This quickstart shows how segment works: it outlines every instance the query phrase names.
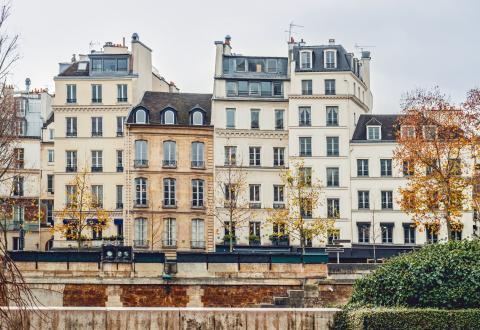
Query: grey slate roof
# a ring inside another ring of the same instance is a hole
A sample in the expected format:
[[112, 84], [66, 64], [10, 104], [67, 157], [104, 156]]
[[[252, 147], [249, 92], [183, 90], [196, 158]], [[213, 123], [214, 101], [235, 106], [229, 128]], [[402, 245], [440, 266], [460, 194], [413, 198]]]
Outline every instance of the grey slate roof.
[[79, 63], [81, 63], [81, 62], [74, 62], [66, 69], [61, 73], [57, 76], [89, 76], [89, 67], [90, 63], [88, 62], [82, 62], [84, 63], [86, 63], [86, 69], [84, 70], [79, 71], [78, 68]]
[[356, 125], [356, 127], [352, 137], [352, 142], [356, 142], [367, 141], [366, 125], [381, 125], [381, 141], [395, 141], [395, 136], [398, 129], [396, 124], [397, 120], [401, 115], [391, 114], [366, 114], [360, 116]]
[[190, 125], [190, 112], [192, 109], [199, 108], [204, 110], [206, 117], [205, 119], [206, 125], [210, 125], [211, 119], [211, 104], [212, 94], [186, 93], [151, 92], [145, 92], [145, 93], [140, 103], [132, 109], [127, 119], [127, 123], [134, 123], [134, 113], [137, 108], [142, 107], [148, 110], [150, 124], [161, 124], [160, 115], [163, 110], [170, 107], [177, 111], [177, 125]]
[[[296, 71], [305, 71], [307, 70], [300, 70], [300, 60], [299, 56], [300, 50], [311, 50], [312, 52], [313, 62], [312, 69], [307, 71], [319, 72], [330, 71], [354, 71], [351, 65], [352, 61], [352, 55], [345, 50], [343, 46], [339, 45], [321, 45], [319, 46], [295, 46], [293, 49], [293, 55], [296, 62]], [[333, 69], [324, 69], [324, 50], [328, 49], [337, 49], [337, 68]]]

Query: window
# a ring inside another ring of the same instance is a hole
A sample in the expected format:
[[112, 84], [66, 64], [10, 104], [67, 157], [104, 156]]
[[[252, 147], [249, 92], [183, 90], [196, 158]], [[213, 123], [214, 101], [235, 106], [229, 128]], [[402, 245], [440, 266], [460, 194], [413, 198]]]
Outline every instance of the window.
[[120, 102], [127, 102], [128, 100], [127, 88], [127, 84], [118, 84], [117, 87], [117, 101]]
[[251, 82], [250, 84], [249, 82], [249, 95], [252, 96], [260, 96], [260, 83], [254, 82], [256, 83]]
[[247, 69], [246, 60], [241, 58], [236, 58], [235, 61], [235, 71], [238, 72], [246, 72]]
[[459, 241], [462, 240], [462, 230], [452, 230], [450, 233], [450, 235], [451, 239], [455, 241]]
[[77, 170], [77, 152], [75, 151], [66, 151], [66, 172], [76, 172]]
[[13, 205], [13, 221], [18, 222], [23, 222], [24, 220], [25, 211], [24, 207], [17, 205]]
[[137, 167], [144, 167], [148, 166], [147, 150], [148, 144], [147, 146], [147, 141], [143, 140], [136, 140], [135, 143], [135, 155], [134, 166]]
[[226, 128], [235, 128], [235, 109], [233, 108], [227, 108], [226, 111]]
[[335, 95], [336, 93], [336, 89], [335, 82], [337, 82], [333, 79], [326, 79], [325, 82], [325, 95]]
[[192, 207], [203, 207], [204, 205], [204, 180], [203, 180], [196, 179], [192, 180]]
[[235, 146], [225, 146], [225, 160], [224, 164], [228, 166], [231, 165], [236, 165], [236, 155], [237, 147]]
[[410, 176], [414, 174], [414, 167], [412, 163], [413, 162], [407, 161], [403, 161], [402, 171], [404, 176]]
[[127, 117], [121, 116], [120, 116], [116, 118], [117, 128], [116, 127], [117, 137], [125, 135], [124, 134], [124, 125], [126, 118]]
[[148, 246], [147, 235], [147, 228], [148, 222], [146, 218], [135, 218], [134, 223], [134, 246], [139, 247], [144, 247]]
[[241, 96], [248, 96], [249, 94], [249, 85], [248, 81], [238, 81], [238, 95]]
[[284, 128], [284, 110], [280, 110], [276, 109], [275, 112], [275, 129], [278, 130], [283, 130]]
[[92, 137], [96, 137], [104, 135], [103, 134], [103, 128], [102, 117], [92, 117], [91, 120], [91, 133]]
[[103, 186], [101, 185], [93, 185], [91, 186], [92, 198], [92, 205], [95, 207], [102, 208], [103, 206]]
[[300, 150], [299, 155], [300, 156], [304, 157], [308, 157], [312, 156], [311, 143], [311, 137], [299, 137]]
[[416, 235], [415, 227], [408, 223], [404, 223], [403, 225], [404, 237], [404, 243], [407, 244], [415, 244], [416, 242], [415, 234]]
[[273, 154], [274, 158], [273, 162], [273, 166], [284, 166], [285, 164], [285, 148], [281, 147], [274, 147], [273, 150]]
[[282, 82], [276, 81], [274, 82], [273, 83], [273, 96], [283, 96], [283, 86]]
[[230, 242], [230, 236], [233, 242], [234, 244], [237, 238], [236, 235], [236, 223], [234, 222], [233, 221], [231, 227], [230, 226], [230, 222], [228, 221], [224, 223], [224, 241], [227, 245], [228, 242]]
[[175, 207], [176, 205], [176, 180], [172, 178], [167, 178], [163, 180], [164, 186], [164, 195], [163, 206], [166, 207]]
[[394, 227], [393, 223], [381, 223], [380, 226], [382, 238], [382, 243], [393, 243], [393, 227]]
[[252, 166], [261, 166], [261, 148], [259, 147], [249, 147], [249, 165]]
[[358, 233], [358, 242], [361, 243], [369, 243], [370, 241], [370, 224], [368, 223], [357, 223]]
[[267, 72], [270, 73], [277, 73], [277, 60], [275, 59], [268, 59], [266, 60], [266, 64]]
[[338, 229], [329, 229], [327, 230], [328, 240], [328, 244], [332, 245], [333, 243], [334, 245], [334, 241], [340, 239], [340, 230]]
[[331, 219], [336, 219], [340, 218], [340, 200], [337, 198], [327, 198], [327, 217]]
[[312, 80], [303, 80], [301, 81], [302, 87], [302, 95], [312, 95]]
[[260, 185], [258, 184], [250, 184], [249, 187], [249, 192], [250, 208], [260, 208]]
[[369, 176], [369, 170], [368, 159], [357, 159], [357, 176]]
[[162, 115], [162, 124], [168, 125], [172, 125], [176, 123], [176, 114], [173, 110], [167, 109], [169, 110], [165, 110]]
[[124, 167], [123, 164], [123, 150], [116, 150], [116, 171], [119, 172], [123, 172]]
[[299, 107], [299, 126], [311, 126], [311, 107]]
[[116, 185], [116, 209], [123, 209], [123, 185]]
[[297, 170], [299, 171], [298, 176], [299, 174], [299, 180], [298, 180], [300, 184], [303, 184], [307, 186], [310, 186], [312, 182], [312, 169], [309, 167], [301, 167]]
[[191, 117], [191, 124], [197, 126], [204, 125], [204, 116], [202, 111], [198, 110], [197, 111], [193, 111]]
[[65, 195], [66, 199], [66, 204], [67, 206], [71, 206], [76, 202], [77, 196], [77, 187], [74, 185], [66, 185], [66, 193]]
[[261, 88], [261, 96], [271, 97], [272, 95], [272, 82], [263, 82], [263, 80], [260, 84]]
[[54, 176], [50, 174], [48, 174], [47, 177], [47, 192], [50, 193], [54, 193]]
[[300, 214], [304, 219], [308, 219], [312, 218], [312, 211], [313, 207], [312, 200], [307, 198], [302, 198], [300, 201]]
[[432, 228], [428, 227], [427, 227], [425, 231], [426, 233], [426, 237], [427, 243], [437, 243], [438, 241], [438, 233], [433, 230]]
[[66, 136], [69, 137], [76, 137], [77, 135], [77, 118], [75, 117], [66, 117]]
[[53, 201], [47, 201], [46, 206], [46, 219], [47, 223], [51, 225], [52, 226], [54, 225], [53, 210]]
[[414, 138], [415, 136], [415, 127], [413, 126], [402, 126], [401, 129], [401, 136], [404, 138]]
[[191, 167], [194, 168], [203, 168], [205, 167], [204, 154], [204, 143], [200, 142], [193, 142], [192, 145], [192, 162]]
[[393, 209], [393, 192], [391, 191], [381, 191], [381, 201], [382, 209]]
[[[103, 233], [101, 228], [98, 229], [92, 228], [92, 240], [102, 240]], [[96, 219], [87, 219], [87, 223], [98, 223], [98, 220]]]
[[[25, 164], [24, 157], [24, 148], [14, 148], [15, 166], [17, 169], [21, 169], [24, 168], [24, 162]], [[54, 150], [48, 150], [49, 162], [53, 162], [53, 153], [52, 156], [52, 161], [50, 161], [50, 151], [54, 152], [52, 151]]]
[[146, 110], [142, 109], [138, 109], [135, 113], [135, 123], [142, 124], [148, 123], [147, 122], [147, 117]]
[[379, 126], [367, 126], [367, 140], [381, 140], [381, 127]]
[[92, 87], [92, 103], [101, 103], [102, 101], [102, 85], [97, 84], [93, 84]]
[[336, 106], [327, 106], [326, 109], [326, 115], [327, 119], [326, 126], [337, 126], [339, 125], [338, 118], [338, 107]]
[[392, 160], [390, 159], [380, 159], [380, 166], [381, 176], [392, 176]]
[[424, 126], [423, 129], [423, 135], [425, 140], [430, 141], [434, 140], [436, 137], [437, 133], [436, 126]]
[[250, 113], [251, 117], [251, 129], [259, 129], [259, 124], [260, 110], [256, 109], [251, 109]]
[[54, 139], [54, 129], [50, 129], [48, 130], [49, 134], [49, 139], [52, 140]]
[[124, 72], [128, 71], [128, 58], [94, 58], [90, 61], [92, 62], [92, 67], [91, 72]]
[[13, 196], [24, 196], [24, 177], [18, 176], [14, 176], [13, 179]]
[[261, 223], [257, 221], [250, 221], [249, 224], [249, 245], [260, 245], [261, 239]]
[[358, 209], [369, 209], [369, 191], [358, 191]]
[[462, 166], [461, 159], [455, 158], [457, 159], [448, 159], [447, 162], [448, 169], [451, 174], [454, 175], [458, 176], [462, 174]]
[[235, 201], [236, 197], [236, 188], [235, 184], [225, 184], [225, 188], [224, 193], [225, 191], [225, 196], [224, 196], [226, 201], [237, 202]]
[[204, 220], [200, 219], [193, 219], [191, 225], [191, 247], [193, 248], [197, 248], [204, 249], [205, 247], [205, 229]]
[[327, 151], [327, 156], [339, 156], [339, 137], [326, 137]]
[[312, 67], [312, 52], [310, 51], [301, 51], [300, 54], [300, 69], [311, 69]]
[[145, 178], [136, 178], [135, 181], [135, 205], [138, 206], [147, 206], [147, 179]]
[[284, 207], [284, 186], [282, 185], [274, 185], [273, 188], [273, 195], [274, 193], [273, 199], [273, 203], [274, 203], [273, 207], [275, 208]]
[[226, 83], [227, 95], [228, 96], [236, 96], [238, 95], [237, 84], [236, 82], [231, 82], [231, 81]]
[[94, 172], [102, 172], [103, 170], [103, 152], [98, 150], [92, 150], [91, 153], [92, 160], [92, 164], [91, 171]]
[[75, 103], [77, 102], [76, 97], [76, 85], [74, 84], [67, 84], [67, 103]]
[[176, 155], [176, 142], [174, 141], [164, 141], [163, 144], [163, 166], [166, 167], [175, 167], [177, 166]]
[[325, 57], [325, 62], [324, 64], [326, 69], [332, 69], [336, 68], [336, 51], [334, 50], [326, 50], [324, 55]]
[[327, 187], [339, 187], [339, 168], [337, 167], [328, 167], [326, 168], [327, 180]]

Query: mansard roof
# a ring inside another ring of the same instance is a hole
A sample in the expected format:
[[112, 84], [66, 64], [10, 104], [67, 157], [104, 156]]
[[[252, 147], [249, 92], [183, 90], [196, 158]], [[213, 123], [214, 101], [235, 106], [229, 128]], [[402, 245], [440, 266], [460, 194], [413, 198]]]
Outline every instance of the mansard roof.
[[145, 92], [145, 93], [141, 101], [130, 113], [127, 119], [127, 123], [134, 123], [134, 111], [139, 108], [144, 108], [148, 110], [149, 124], [161, 124], [161, 113], [168, 108], [170, 108], [176, 111], [177, 119], [176, 125], [181, 125], [190, 126], [190, 115], [193, 109], [200, 109], [205, 115], [205, 121], [206, 125], [209, 125], [211, 121], [211, 104], [212, 94], [186, 93], [153, 92], [152, 92]]
[[367, 141], [367, 126], [372, 125], [381, 126], [381, 141], [395, 141], [395, 137], [397, 129], [397, 119], [402, 115], [396, 114], [366, 114], [360, 116], [356, 125], [356, 127], [352, 137], [352, 142], [358, 142]]
[[[89, 67], [90, 63], [87, 61], [81, 61], [83, 62], [78, 61], [80, 62], [75, 62], [73, 63], [62, 72], [57, 76], [89, 76]], [[81, 63], [85, 63], [86, 65], [85, 69], [79, 70], [79, 64]]]

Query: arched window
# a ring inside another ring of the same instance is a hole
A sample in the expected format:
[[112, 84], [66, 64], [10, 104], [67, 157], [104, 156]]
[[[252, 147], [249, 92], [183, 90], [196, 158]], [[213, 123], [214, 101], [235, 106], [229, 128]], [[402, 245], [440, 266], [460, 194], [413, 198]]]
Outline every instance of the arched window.
[[175, 124], [175, 115], [174, 111], [170, 110], [166, 110], [164, 113], [163, 117], [164, 124], [169, 125], [171, 125]]
[[138, 109], [135, 114], [135, 123], [144, 124], [147, 122], [147, 115], [145, 110], [143, 109]]
[[203, 125], [204, 123], [203, 114], [202, 112], [197, 110], [198, 111], [194, 111], [192, 115], [192, 125]]

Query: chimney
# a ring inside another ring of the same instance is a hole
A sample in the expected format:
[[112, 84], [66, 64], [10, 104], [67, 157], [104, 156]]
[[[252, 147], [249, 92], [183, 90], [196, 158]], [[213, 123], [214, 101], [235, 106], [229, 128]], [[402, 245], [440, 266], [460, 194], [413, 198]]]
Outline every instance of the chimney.
[[27, 77], [25, 80], [26, 93], [28, 94], [30, 90], [31, 82], [30, 78]]
[[302, 47], [306, 45], [306, 44], [303, 38], [302, 38], [299, 43], [299, 46]]
[[71, 60], [72, 63], [75, 63], [76, 61], [76, 56], [77, 55], [73, 54]]
[[331, 38], [331, 40], [330, 38], [328, 42], [329, 44], [330, 45], [335, 45], [335, 39]]
[[231, 48], [232, 50], [231, 43], [231, 37], [230, 35], [226, 35], [225, 38], [223, 50], [224, 54], [229, 55], [231, 54]]
[[360, 69], [360, 76], [369, 89], [370, 89], [370, 63], [371, 59], [370, 55], [370, 51], [362, 51], [361, 55], [360, 64], [361, 62]]

